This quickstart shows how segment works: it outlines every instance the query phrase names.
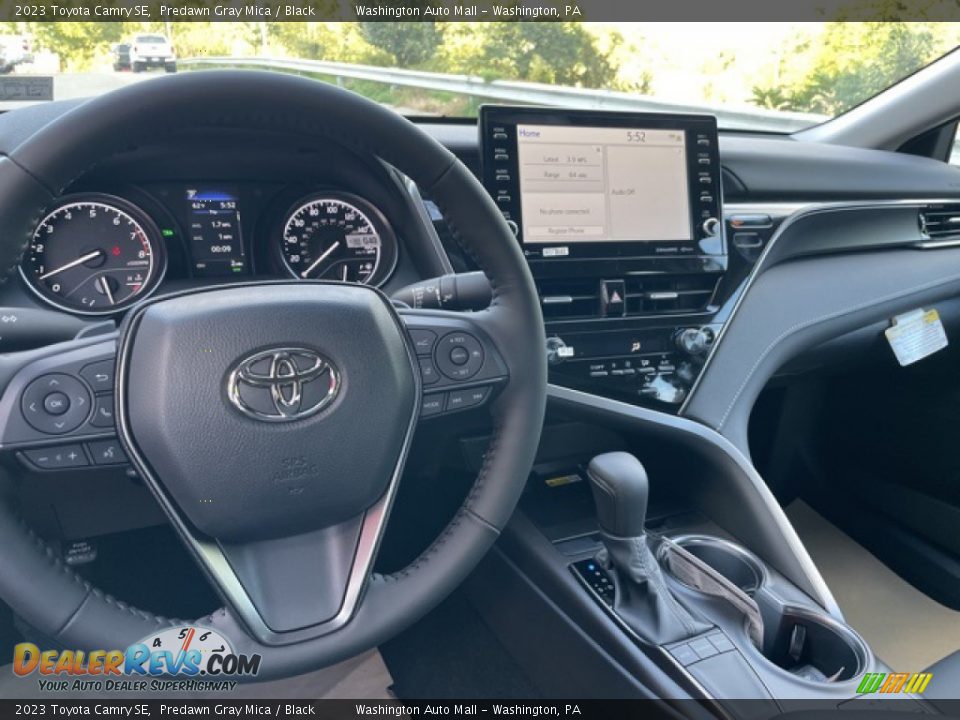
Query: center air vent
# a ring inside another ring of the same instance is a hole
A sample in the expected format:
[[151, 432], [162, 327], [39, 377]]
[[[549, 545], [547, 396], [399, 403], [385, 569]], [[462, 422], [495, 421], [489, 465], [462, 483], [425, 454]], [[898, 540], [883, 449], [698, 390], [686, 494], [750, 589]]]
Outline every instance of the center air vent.
[[[718, 281], [717, 276], [704, 274], [670, 276], [629, 276], [625, 278], [626, 298], [626, 316], [630, 317], [679, 313], [694, 313], [706, 310], [714, 294]], [[565, 278], [546, 280], [542, 279], [537, 281], [545, 321], [590, 319], [601, 316], [600, 280], [593, 278], [572, 279]]]
[[921, 234], [928, 239], [939, 240], [951, 238], [960, 238], [960, 204], [956, 205], [947, 205], [931, 206], [919, 213], [919, 223]]

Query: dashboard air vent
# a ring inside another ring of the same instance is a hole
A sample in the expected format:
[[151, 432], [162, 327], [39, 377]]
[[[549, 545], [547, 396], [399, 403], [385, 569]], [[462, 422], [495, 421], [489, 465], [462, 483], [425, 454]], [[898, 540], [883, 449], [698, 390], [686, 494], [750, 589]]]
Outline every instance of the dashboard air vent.
[[699, 312], [705, 310], [713, 297], [718, 281], [717, 275], [696, 274], [694, 275], [666, 276], [627, 276], [626, 281], [627, 303], [627, 315], [649, 315]]
[[919, 224], [921, 233], [925, 239], [942, 240], [950, 238], [960, 238], [960, 204], [955, 205], [941, 205], [929, 207], [919, 213]]
[[545, 321], [595, 318], [599, 316], [600, 307], [599, 280], [587, 278], [581, 279], [564, 278], [553, 280], [539, 280], [537, 283], [541, 300], [542, 311]]
[[[717, 276], [696, 274], [672, 276], [628, 276], [625, 281], [626, 293], [626, 316], [645, 316], [678, 313], [694, 313], [706, 310], [714, 294], [718, 281]], [[601, 310], [600, 287], [601, 281], [595, 278], [564, 278], [547, 280], [542, 279], [537, 281], [543, 313], [545, 321], [590, 319], [599, 317]]]

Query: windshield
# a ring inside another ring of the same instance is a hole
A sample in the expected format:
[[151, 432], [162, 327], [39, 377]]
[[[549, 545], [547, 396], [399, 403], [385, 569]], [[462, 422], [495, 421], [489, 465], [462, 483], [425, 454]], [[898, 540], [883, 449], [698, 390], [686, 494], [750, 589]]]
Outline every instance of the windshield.
[[339, 84], [413, 116], [474, 117], [481, 103], [491, 102], [652, 111], [701, 111], [717, 114], [721, 128], [792, 132], [844, 112], [953, 49], [960, 40], [960, 23], [731, 23], [722, 28], [715, 23], [424, 22], [191, 22], [106, 22], [3, 23], [7, 28], [0, 42], [0, 98], [7, 98], [0, 107], [16, 107], [44, 94], [18, 95], [17, 77], [53, 76], [52, 99], [87, 97], [147, 78], [156, 72], [180, 72], [222, 67], [241, 67], [302, 74]]

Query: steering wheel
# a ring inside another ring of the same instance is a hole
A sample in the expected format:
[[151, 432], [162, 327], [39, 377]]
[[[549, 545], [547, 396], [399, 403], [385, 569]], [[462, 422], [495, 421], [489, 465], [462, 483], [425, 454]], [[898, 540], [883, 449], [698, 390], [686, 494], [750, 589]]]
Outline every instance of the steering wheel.
[[[8, 357], [0, 413], [4, 449], [84, 440], [90, 424], [46, 436], [30, 425], [24, 398], [55, 378], [92, 400], [79, 371], [93, 361], [116, 358], [114, 387], [116, 431], [128, 456], [225, 602], [223, 609], [193, 622], [228, 637], [235, 653], [261, 654], [260, 679], [293, 675], [350, 657], [390, 638], [431, 609], [460, 583], [489, 549], [514, 510], [534, 458], [544, 413], [546, 386], [543, 323], [536, 291], [522, 254], [499, 211], [474, 176], [444, 147], [395, 112], [337, 87], [297, 77], [258, 72], [215, 71], [157, 78], [87, 101], [33, 134], [0, 161], [0, 263], [13, 271], [43, 210], [77, 178], [108, 157], [163, 136], [198, 128], [242, 128], [333, 140], [359, 153], [379, 158], [412, 178], [439, 204], [455, 236], [490, 280], [494, 295], [488, 310], [472, 313], [397, 309], [378, 290], [334, 283], [270, 282], [223, 285], [146, 300], [129, 312], [116, 336], [79, 340]], [[481, 470], [453, 520], [419, 557], [395, 575], [375, 574], [372, 567], [421, 411], [457, 394], [487, 403], [494, 427]], [[107, 596], [72, 572], [3, 504], [0, 508], [0, 596], [30, 624], [67, 648], [121, 648], [182, 621], [160, 617]], [[425, 359], [441, 370], [420, 376]]]

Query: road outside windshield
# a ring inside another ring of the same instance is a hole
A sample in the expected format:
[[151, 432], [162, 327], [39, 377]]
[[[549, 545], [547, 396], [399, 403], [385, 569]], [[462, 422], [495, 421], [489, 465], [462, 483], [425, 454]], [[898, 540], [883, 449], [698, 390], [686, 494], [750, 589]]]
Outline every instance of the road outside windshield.
[[[493, 23], [429, 22], [193, 22], [3, 22], [0, 31], [0, 72], [9, 77], [53, 76], [53, 99], [88, 97], [167, 72], [188, 72], [217, 67], [242, 67], [301, 74], [344, 86], [410, 115], [474, 117], [483, 101], [631, 110], [700, 111], [716, 113], [722, 128], [791, 132], [844, 112], [954, 48], [960, 40], [960, 23], [729, 23], [582, 23], [560, 22]], [[0, 107], [18, 107], [24, 102], [3, 102]]]

